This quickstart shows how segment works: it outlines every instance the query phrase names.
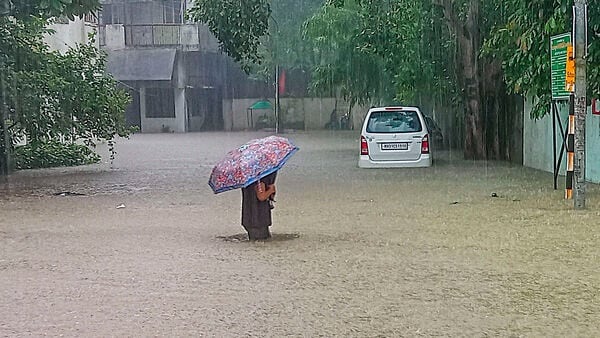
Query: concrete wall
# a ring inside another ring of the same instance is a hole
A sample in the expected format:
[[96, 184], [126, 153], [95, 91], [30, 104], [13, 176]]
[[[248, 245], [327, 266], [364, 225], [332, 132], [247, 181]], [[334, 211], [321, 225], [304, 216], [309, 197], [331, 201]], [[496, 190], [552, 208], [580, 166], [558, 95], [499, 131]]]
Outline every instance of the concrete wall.
[[225, 130], [229, 131], [234, 130], [242, 130], [251, 129], [251, 126], [256, 124], [259, 117], [266, 113], [269, 116], [273, 116], [273, 111], [267, 110], [256, 110], [252, 112], [252, 119], [248, 110], [246, 109], [260, 99], [236, 99], [234, 100], [224, 100], [224, 112]]
[[[533, 168], [549, 172], [553, 172], [553, 147], [552, 116], [548, 115], [541, 119], [537, 120], [533, 120], [529, 117], [532, 107], [532, 101], [527, 99], [525, 106], [523, 136], [523, 162], [524, 166]], [[600, 116], [592, 115], [589, 108], [586, 123], [586, 179], [591, 182], [600, 183], [600, 152], [596, 149], [600, 149]], [[563, 124], [563, 128], [566, 128], [568, 116], [568, 106], [565, 104], [559, 104], [560, 118]], [[564, 176], [566, 169], [566, 149], [563, 158], [560, 173]], [[561, 147], [560, 131], [558, 131], [558, 121], [557, 124], [557, 157]]]
[[107, 25], [103, 28], [105, 33], [104, 34], [104, 48], [108, 50], [120, 50], [125, 48], [125, 30], [124, 25], [120, 24], [113, 24], [111, 25]]
[[[68, 23], [59, 23], [48, 26], [49, 28], [54, 30], [56, 33], [44, 37], [44, 41], [49, 45], [51, 49], [59, 51], [63, 53], [67, 51], [70, 47], [74, 47], [78, 44], [83, 44], [88, 42], [88, 34], [96, 30], [95, 25], [86, 23], [81, 19], [77, 18], [73, 21], [69, 21]], [[98, 39], [96, 39], [96, 46], [98, 46]]]
[[308, 98], [303, 99], [282, 99], [281, 102], [282, 120], [284, 121], [284, 125], [289, 122], [289, 124], [295, 124], [303, 122], [305, 131], [306, 130], [322, 129], [327, 122], [329, 122], [331, 112], [332, 112], [335, 106], [335, 99], [329, 98], [322, 98], [318, 99]]
[[[336, 100], [333, 98], [284, 98], [280, 100], [281, 108], [281, 117], [284, 128], [303, 126], [303, 130], [310, 130], [323, 129], [330, 119], [331, 114], [336, 105]], [[265, 115], [274, 120], [274, 110], [254, 110], [251, 117], [247, 109], [249, 106], [262, 99], [256, 98], [244, 99], [224, 100], [223, 105], [223, 114], [225, 125], [225, 131], [250, 129], [258, 120], [261, 116]], [[356, 129], [360, 128], [368, 109], [363, 107], [354, 107], [352, 111], [353, 124]], [[337, 106], [337, 113], [339, 117], [344, 114], [348, 107], [346, 103], [338, 101]], [[275, 99], [268, 99], [273, 103]]]
[[[211, 52], [216, 53], [220, 52], [219, 46], [219, 42], [215, 36], [210, 32], [209, 28], [205, 25], [188, 25], [187, 28], [193, 29], [193, 33], [196, 34], [196, 39], [199, 45], [199, 50], [205, 52]], [[182, 37], [182, 43], [184, 41]]]
[[179, 42], [183, 49], [187, 51], [195, 51], [200, 50], [200, 39], [198, 33], [198, 25], [189, 24], [187, 25], [180, 25], [180, 40]]

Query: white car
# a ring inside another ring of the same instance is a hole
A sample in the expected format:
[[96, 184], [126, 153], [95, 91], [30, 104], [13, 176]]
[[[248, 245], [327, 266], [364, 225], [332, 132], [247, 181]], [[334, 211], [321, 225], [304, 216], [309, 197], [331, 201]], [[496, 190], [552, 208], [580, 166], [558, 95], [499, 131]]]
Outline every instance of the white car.
[[432, 163], [429, 144], [429, 136], [424, 117], [418, 107], [379, 107], [370, 109], [367, 114], [361, 130], [361, 146], [359, 162], [359, 167], [366, 168], [424, 167], [430, 167]]

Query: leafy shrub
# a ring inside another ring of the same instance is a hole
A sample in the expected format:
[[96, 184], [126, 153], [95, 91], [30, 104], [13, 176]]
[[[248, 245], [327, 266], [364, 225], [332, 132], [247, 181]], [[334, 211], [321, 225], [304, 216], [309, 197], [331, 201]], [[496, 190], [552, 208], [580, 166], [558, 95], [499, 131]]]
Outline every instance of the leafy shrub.
[[21, 146], [15, 147], [15, 155], [16, 169], [31, 169], [70, 166], [86, 165], [100, 162], [100, 156], [95, 153], [86, 146], [77, 144], [67, 144], [55, 141], [48, 142], [37, 142]]

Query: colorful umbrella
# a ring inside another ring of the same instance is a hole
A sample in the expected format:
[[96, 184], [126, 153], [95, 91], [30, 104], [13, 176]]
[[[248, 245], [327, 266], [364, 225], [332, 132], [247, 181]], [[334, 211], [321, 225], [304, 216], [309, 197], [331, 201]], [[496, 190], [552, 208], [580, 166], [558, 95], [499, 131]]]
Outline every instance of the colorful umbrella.
[[215, 194], [230, 190], [246, 187], [264, 177], [280, 169], [285, 163], [299, 148], [286, 138], [277, 136], [272, 136], [264, 138], [253, 140], [228, 153], [225, 158], [217, 163], [213, 169], [208, 183]]

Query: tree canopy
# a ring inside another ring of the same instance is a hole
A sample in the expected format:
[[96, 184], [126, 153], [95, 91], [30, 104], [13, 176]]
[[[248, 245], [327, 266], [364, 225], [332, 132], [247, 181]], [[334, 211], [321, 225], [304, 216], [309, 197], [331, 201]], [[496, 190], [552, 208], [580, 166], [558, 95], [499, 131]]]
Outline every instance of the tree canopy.
[[44, 34], [53, 34], [46, 26], [49, 19], [61, 15], [71, 16], [85, 14], [98, 6], [98, 1], [86, 0], [41, 0], [37, 1], [11, 1], [0, 18], [0, 134], [7, 138], [0, 143], [0, 171], [5, 173], [7, 169], [6, 156], [17, 141], [25, 139], [29, 142], [46, 142], [60, 140], [81, 140], [91, 145], [97, 140], [109, 140], [117, 135], [126, 136], [131, 130], [125, 126], [124, 110], [130, 99], [125, 91], [118, 89], [116, 81], [105, 72], [106, 56], [94, 46], [93, 41], [73, 47], [64, 54], [50, 50], [43, 40]]
[[351, 105], [355, 103], [366, 104], [383, 96], [384, 87], [380, 84], [386, 83], [383, 59], [375, 52], [365, 47], [369, 37], [361, 33], [370, 28], [370, 22], [355, 2], [346, 6], [326, 5], [307, 21], [305, 32], [306, 36], [311, 42], [316, 55], [316, 62], [313, 69], [313, 79], [311, 89], [315, 94], [322, 93], [333, 93], [335, 97], [337, 93], [349, 101]]
[[[502, 20], [492, 27], [490, 37], [486, 42], [484, 48], [485, 54], [502, 59], [505, 77], [509, 90], [514, 93], [539, 98], [532, 114], [534, 118], [538, 118], [548, 113], [551, 97], [549, 40], [551, 36], [572, 31], [572, 13], [573, 0], [509, 0], [496, 3], [493, 9], [495, 13], [500, 13]], [[586, 58], [587, 63], [588, 89], [589, 96], [597, 95], [600, 91], [600, 6], [593, 2], [588, 8], [588, 32], [589, 52]]]
[[22, 19], [34, 17], [41, 18], [47, 18], [58, 17], [63, 15], [72, 20], [77, 16], [82, 16], [92, 12], [100, 8], [99, 0], [4, 0], [0, 8], [0, 15], [5, 16], [11, 16], [18, 19]]
[[259, 55], [260, 38], [268, 33], [271, 11], [270, 0], [246, 0], [242, 1], [230, 0], [215, 1], [211, 0], [195, 0], [193, 5], [188, 14], [193, 20], [205, 23], [218, 39], [224, 52], [240, 63], [244, 69], [249, 69], [251, 63], [260, 63], [261, 59]]
[[[453, 119], [464, 123], [459, 132], [467, 159], [507, 158], [509, 144], [519, 110], [515, 94], [526, 99], [535, 98], [537, 103], [531, 117], [538, 118], [548, 113], [551, 99], [549, 36], [571, 31], [573, 0], [515, 0], [493, 1], [471, 0], [378, 1], [372, 0], [326, 0], [305, 23], [305, 35], [312, 47], [308, 65], [313, 75], [312, 89], [321, 92], [337, 92], [354, 102], [386, 102], [392, 97], [401, 102], [432, 106], [433, 111], [450, 108], [454, 113]], [[260, 3], [258, 24], [246, 17], [222, 34], [223, 26], [215, 25], [210, 26], [218, 37], [234, 37], [228, 41], [226, 52], [240, 48], [253, 56], [245, 58], [251, 61], [261, 57], [246, 47], [238, 29], [255, 32], [249, 41], [258, 46], [261, 35], [267, 35], [271, 5], [287, 1], [253, 0]], [[590, 95], [600, 92], [600, 6], [593, 1], [589, 6], [589, 52], [586, 56], [588, 67], [588, 91]], [[218, 2], [197, 0], [196, 5], [208, 15], [202, 18], [207, 23], [214, 19], [208, 13], [218, 11], [216, 18], [236, 17], [235, 13]]]

